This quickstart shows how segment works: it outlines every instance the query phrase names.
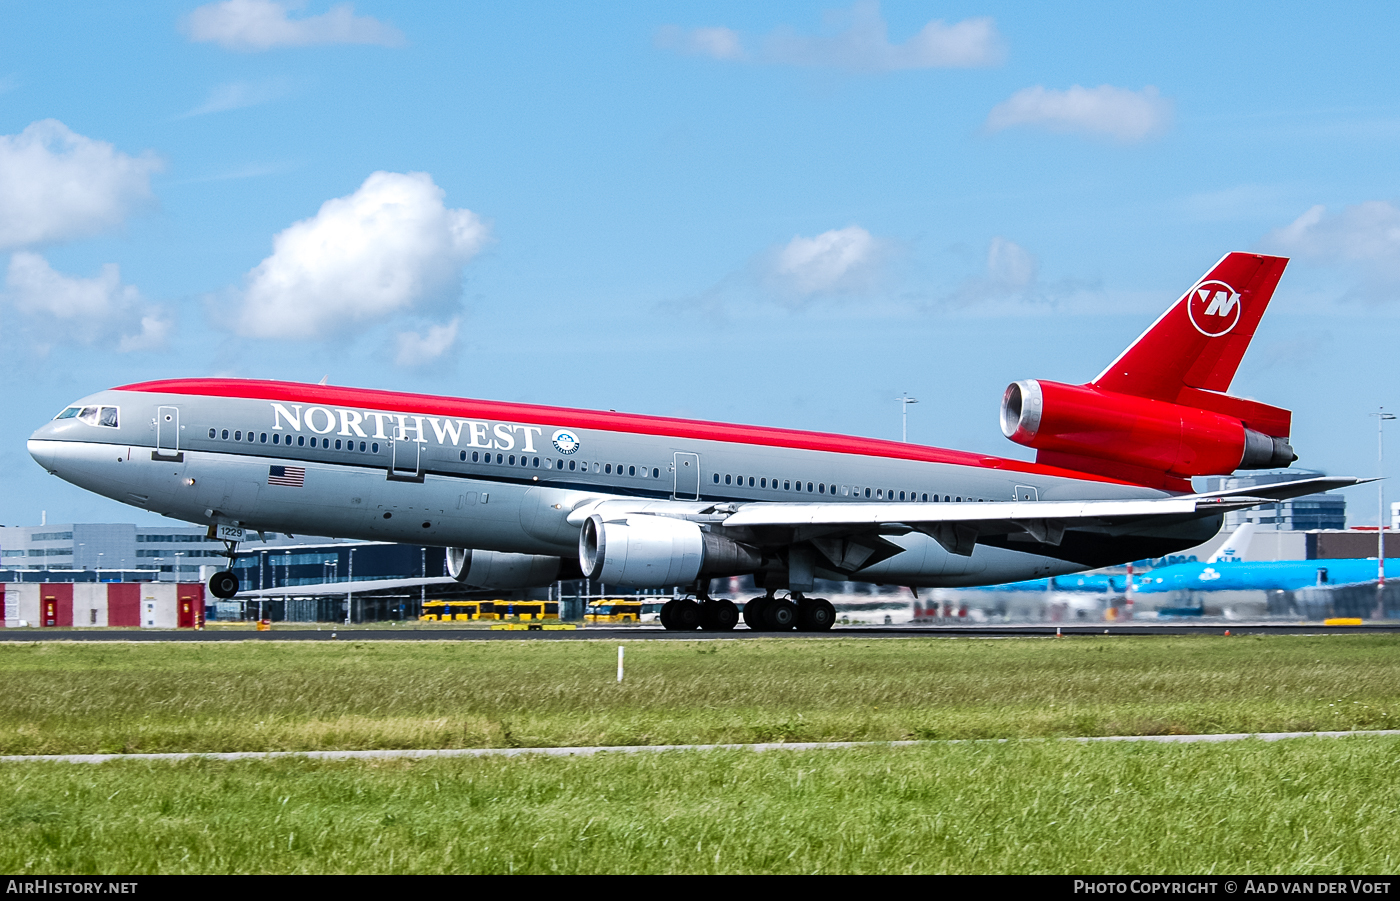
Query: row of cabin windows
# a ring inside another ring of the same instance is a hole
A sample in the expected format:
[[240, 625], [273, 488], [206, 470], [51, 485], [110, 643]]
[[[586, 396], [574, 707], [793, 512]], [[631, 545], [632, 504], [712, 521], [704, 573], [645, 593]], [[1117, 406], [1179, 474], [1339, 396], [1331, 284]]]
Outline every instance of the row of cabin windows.
[[[901, 491], [854, 487], [848, 493], [852, 496], [860, 497], [862, 492], [865, 499], [934, 502], [939, 502], [939, 495], [912, 491]], [[770, 479], [738, 476], [726, 473], [723, 477], [723, 484], [728, 485], [769, 488]], [[835, 495], [839, 492], [836, 484], [814, 483], [809, 481], [805, 483], [805, 492]], [[804, 491], [804, 483], [799, 480], [782, 480], [782, 490], [787, 491], [791, 490]], [[963, 502], [963, 497], [957, 496], [942, 495], [942, 502]], [[715, 484], [721, 484], [721, 475], [715, 472], [712, 477]], [[778, 490], [779, 480], [771, 479], [772, 490]]]
[[[306, 447], [341, 450], [379, 453], [380, 447], [379, 442], [358, 441], [358, 449], [354, 440], [344, 441], [340, 439], [318, 438], [314, 436], [309, 439], [303, 435], [297, 435], [296, 442], [297, 447]], [[221, 430], [210, 428], [208, 434], [209, 439], [245, 441], [245, 433], [241, 430]], [[246, 442], [266, 444], [269, 442], [269, 433], [249, 431], [246, 434]], [[271, 443], [275, 445], [285, 444], [290, 447], [293, 443], [291, 435], [284, 435], [274, 432], [271, 436]]]
[[[621, 475], [625, 472], [627, 476], [659, 478], [660, 473], [659, 468], [652, 467], [649, 474], [648, 467], [622, 464], [604, 464], [594, 463], [591, 470], [596, 473], [615, 474]], [[470, 455], [470, 462], [513, 466], [517, 465], [517, 455], [499, 453], [493, 454], [474, 451]], [[575, 460], [552, 459], [546, 458], [543, 462], [543, 468], [562, 470], [566, 468], [570, 471], [588, 472], [589, 463]], [[540, 457], [529, 457], [521, 454], [518, 459], [518, 466], [534, 468], [541, 468], [542, 462]], [[467, 462], [468, 456], [467, 451], [461, 451], [458, 458], [462, 462]]]

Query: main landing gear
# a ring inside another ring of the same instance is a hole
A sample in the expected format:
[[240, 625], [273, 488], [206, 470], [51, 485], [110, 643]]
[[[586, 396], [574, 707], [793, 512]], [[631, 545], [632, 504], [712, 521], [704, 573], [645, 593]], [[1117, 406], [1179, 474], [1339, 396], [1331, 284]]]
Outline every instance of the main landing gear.
[[674, 599], [663, 604], [659, 616], [662, 626], [668, 630], [692, 631], [698, 628], [705, 631], [729, 631], [735, 628], [740, 618], [738, 607], [731, 601], [724, 599], [715, 600], [710, 598], [704, 584], [697, 588], [695, 599]]
[[214, 573], [208, 581], [208, 587], [211, 594], [215, 597], [221, 599], [230, 599], [236, 595], [240, 587], [238, 578], [232, 571], [238, 542], [224, 539], [225, 555], [228, 561], [228, 569]]
[[806, 598], [801, 593], [793, 592], [788, 599], [778, 598], [771, 594], [754, 599], [745, 604], [743, 612], [744, 623], [753, 631], [789, 631], [794, 629], [807, 632], [829, 631], [835, 623], [836, 615], [834, 607], [828, 600], [817, 598]]

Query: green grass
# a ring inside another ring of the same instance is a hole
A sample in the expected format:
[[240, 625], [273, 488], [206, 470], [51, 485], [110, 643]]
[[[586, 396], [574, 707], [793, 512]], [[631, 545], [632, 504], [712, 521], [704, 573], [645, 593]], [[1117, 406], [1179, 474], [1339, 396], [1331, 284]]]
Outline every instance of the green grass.
[[368, 762], [261, 761], [228, 762], [0, 765], [0, 872], [21, 873], [651, 872], [1248, 873], [1338, 874], [1393, 873], [1400, 867], [1400, 785], [1393, 777], [1400, 739], [1360, 737], [1203, 745], [1084, 744], [1057, 742], [982, 743], [817, 752], [675, 752], [578, 758], [453, 759]]
[[950, 639], [627, 641], [627, 682], [615, 683], [616, 642], [573, 641], [264, 643], [46, 643], [0, 646], [0, 754], [468, 747], [976, 738], [1400, 728], [1400, 635], [1336, 635], [1313, 637], [1171, 637], [984, 640]]

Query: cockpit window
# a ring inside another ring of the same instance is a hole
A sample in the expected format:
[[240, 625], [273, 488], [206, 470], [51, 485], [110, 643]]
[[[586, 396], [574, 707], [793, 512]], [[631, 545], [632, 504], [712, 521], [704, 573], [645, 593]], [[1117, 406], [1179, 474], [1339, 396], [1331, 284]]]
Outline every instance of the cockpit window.
[[88, 407], [71, 407], [64, 410], [56, 419], [66, 419], [75, 418], [89, 425], [113, 428], [119, 427], [119, 408], [112, 406], [90, 406]]

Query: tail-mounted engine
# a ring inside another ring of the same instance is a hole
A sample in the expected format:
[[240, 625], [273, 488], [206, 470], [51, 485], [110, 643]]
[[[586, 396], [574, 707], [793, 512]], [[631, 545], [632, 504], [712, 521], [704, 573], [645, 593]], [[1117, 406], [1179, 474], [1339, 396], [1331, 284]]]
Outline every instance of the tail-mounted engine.
[[598, 513], [584, 521], [580, 534], [579, 563], [585, 577], [602, 582], [641, 588], [659, 588], [691, 584], [697, 579], [749, 574], [762, 567], [762, 555], [757, 549], [702, 529], [697, 523], [654, 515], [631, 515], [619, 520], [606, 520]]
[[[1224, 475], [1236, 470], [1285, 467], [1297, 459], [1287, 437], [1288, 411], [1224, 395], [1196, 390], [1191, 399], [1227, 410], [1223, 412], [1108, 391], [1090, 385], [1076, 386], [1041, 380], [1021, 380], [1008, 386], [1001, 405], [1001, 430], [1011, 440], [1039, 450], [1037, 462], [1117, 477], [1146, 484], [1207, 475]], [[1272, 435], [1249, 426], [1256, 423], [1277, 433], [1281, 420], [1283, 435]]]

